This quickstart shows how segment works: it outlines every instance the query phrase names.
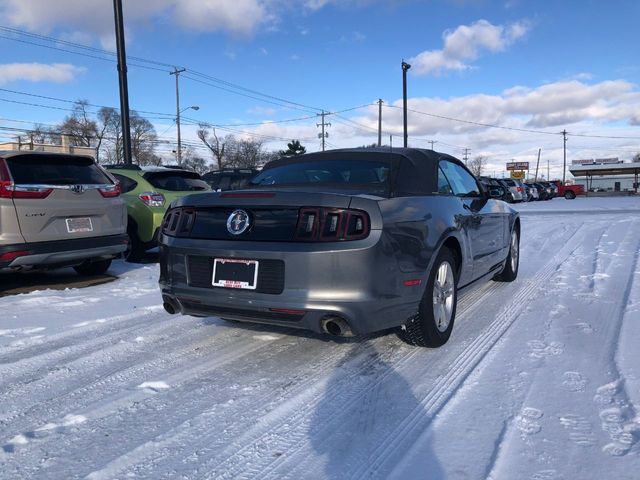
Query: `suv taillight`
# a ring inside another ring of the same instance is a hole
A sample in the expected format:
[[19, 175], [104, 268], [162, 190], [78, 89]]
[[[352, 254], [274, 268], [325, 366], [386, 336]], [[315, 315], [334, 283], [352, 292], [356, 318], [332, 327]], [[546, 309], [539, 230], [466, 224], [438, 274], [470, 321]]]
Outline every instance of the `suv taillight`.
[[518, 186], [517, 189], [518, 192], [521, 193], [522, 193], [522, 187]]
[[191, 208], [182, 208], [178, 207], [167, 211], [164, 217], [162, 225], [162, 233], [171, 236], [188, 236], [190, 233], [195, 221], [196, 211]]
[[15, 185], [11, 180], [8, 169], [4, 160], [0, 158], [0, 198], [23, 199], [45, 199], [54, 189], [31, 185]]
[[306, 241], [333, 241], [356, 240], [366, 238], [370, 232], [370, 222], [368, 214], [364, 211], [348, 209], [341, 209], [318, 207], [305, 207], [300, 209], [296, 229], [295, 240]]
[[165, 203], [165, 198], [163, 194], [155, 192], [144, 192], [139, 195], [139, 199], [143, 202], [150, 207], [163, 207]]
[[98, 189], [101, 195], [106, 198], [111, 198], [118, 197], [121, 193], [121, 187], [119, 182], [117, 182], [113, 185]]

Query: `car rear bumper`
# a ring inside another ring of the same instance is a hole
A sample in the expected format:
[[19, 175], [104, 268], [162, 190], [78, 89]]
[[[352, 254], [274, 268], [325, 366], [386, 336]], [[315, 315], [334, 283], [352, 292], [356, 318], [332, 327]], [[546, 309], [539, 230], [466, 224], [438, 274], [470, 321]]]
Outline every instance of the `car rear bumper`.
[[[229, 319], [286, 326], [324, 333], [323, 321], [330, 317], [338, 317], [346, 321], [353, 334], [365, 334], [401, 325], [417, 311], [426, 280], [426, 273], [401, 272], [394, 257], [384, 253], [378, 242], [380, 235], [379, 231], [364, 240], [346, 243], [308, 244], [231, 242], [178, 239], [161, 236], [160, 246], [161, 288], [164, 302], [172, 309], [180, 313], [201, 316], [218, 316]], [[259, 263], [257, 290], [248, 290], [212, 287], [212, 258], [258, 259]], [[420, 284], [405, 287], [404, 281], [419, 278]], [[263, 264], [268, 277], [261, 282], [260, 277]]]
[[106, 259], [115, 257], [126, 250], [129, 236], [123, 234], [100, 237], [92, 237], [59, 241], [16, 244], [0, 246], [0, 258], [9, 256], [13, 257], [4, 261], [0, 260], [0, 269], [12, 270], [39, 267], [74, 265], [80, 263], [84, 260], [100, 258]]

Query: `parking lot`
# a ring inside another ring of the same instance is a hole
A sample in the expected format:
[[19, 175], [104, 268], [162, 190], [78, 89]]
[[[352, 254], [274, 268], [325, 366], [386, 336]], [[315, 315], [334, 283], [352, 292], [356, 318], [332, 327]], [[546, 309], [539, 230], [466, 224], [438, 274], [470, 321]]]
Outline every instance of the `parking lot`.
[[562, 199], [522, 206], [521, 270], [517, 282], [504, 284], [491, 282], [463, 294], [451, 340], [441, 349], [410, 348], [391, 332], [362, 339], [339, 341], [289, 329], [230, 323], [217, 318], [172, 317], [162, 310], [156, 263], [128, 264], [118, 260], [110, 271], [117, 280], [80, 289], [73, 285], [67, 290], [42, 289], [0, 298], [3, 323], [0, 332], [0, 478], [426, 478], [604, 478], [633, 479], [640, 468], [638, 407], [640, 400], [637, 341], [640, 298], [640, 205], [633, 199]]

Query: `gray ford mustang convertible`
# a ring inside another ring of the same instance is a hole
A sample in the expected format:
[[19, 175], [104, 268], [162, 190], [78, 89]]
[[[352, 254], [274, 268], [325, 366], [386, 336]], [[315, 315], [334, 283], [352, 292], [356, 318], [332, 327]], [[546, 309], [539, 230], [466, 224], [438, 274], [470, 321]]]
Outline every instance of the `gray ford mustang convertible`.
[[160, 285], [166, 311], [199, 316], [215, 315], [227, 319], [295, 327], [338, 336], [352, 336], [401, 326], [399, 336], [413, 345], [437, 347], [447, 342], [454, 323], [458, 291], [485, 278], [512, 282], [518, 273], [520, 221], [517, 213], [499, 199], [500, 191], [486, 192], [464, 165], [454, 157], [428, 150], [367, 148], [337, 150], [279, 159], [267, 164], [244, 190], [187, 196], [176, 201], [165, 215], [160, 240]]

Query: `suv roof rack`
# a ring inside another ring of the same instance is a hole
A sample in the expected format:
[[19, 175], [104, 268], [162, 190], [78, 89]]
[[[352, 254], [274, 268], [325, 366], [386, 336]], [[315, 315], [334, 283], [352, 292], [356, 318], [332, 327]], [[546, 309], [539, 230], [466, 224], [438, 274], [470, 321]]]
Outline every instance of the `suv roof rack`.
[[140, 171], [141, 167], [139, 165], [113, 164], [102, 164], [101, 166], [104, 168], [110, 169], [131, 170], [136, 170]]

